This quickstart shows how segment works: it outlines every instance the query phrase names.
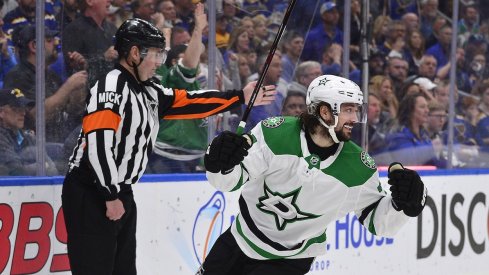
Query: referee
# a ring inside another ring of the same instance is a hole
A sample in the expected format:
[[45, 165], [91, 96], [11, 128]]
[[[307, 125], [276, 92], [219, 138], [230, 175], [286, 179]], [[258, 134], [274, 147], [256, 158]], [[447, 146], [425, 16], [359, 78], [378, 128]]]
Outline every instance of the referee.
[[[141, 19], [129, 19], [122, 24], [115, 36], [115, 48], [119, 54], [119, 60], [114, 69], [94, 84], [88, 96], [82, 123], [82, 130], [69, 162], [70, 168], [63, 185], [62, 196], [62, 203], [68, 236], [68, 253], [73, 274], [103, 275], [108, 274], [136, 274], [136, 225], [137, 213], [131, 185], [138, 182], [144, 171], [155, 142], [159, 126], [159, 119], [191, 119], [202, 118], [231, 109], [248, 100], [256, 83], [249, 83], [243, 90], [223, 92], [213, 91], [188, 92], [184, 90], [174, 90], [165, 88], [152, 78], [156, 70], [164, 61], [166, 57], [164, 35], [151, 24]], [[255, 103], [268, 104], [274, 100], [275, 89], [272, 85], [260, 92]]]

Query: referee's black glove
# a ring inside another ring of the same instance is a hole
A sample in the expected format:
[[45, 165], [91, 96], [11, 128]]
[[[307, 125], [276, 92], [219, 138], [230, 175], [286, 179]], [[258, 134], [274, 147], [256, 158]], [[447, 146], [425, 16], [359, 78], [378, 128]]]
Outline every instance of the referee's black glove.
[[222, 172], [222, 174], [226, 174], [232, 171], [234, 167], [243, 161], [244, 157], [248, 155], [248, 149], [251, 148], [251, 139], [245, 136], [242, 136], [229, 131], [225, 131], [215, 137], [209, 146], [204, 157], [204, 164], [207, 171], [214, 173]]
[[414, 217], [418, 216], [422, 211], [426, 202], [427, 191], [418, 173], [412, 170], [404, 168], [400, 163], [395, 162], [390, 164], [388, 172], [388, 182], [391, 186], [390, 187], [392, 198], [392, 206], [398, 211], [403, 211], [407, 216]]

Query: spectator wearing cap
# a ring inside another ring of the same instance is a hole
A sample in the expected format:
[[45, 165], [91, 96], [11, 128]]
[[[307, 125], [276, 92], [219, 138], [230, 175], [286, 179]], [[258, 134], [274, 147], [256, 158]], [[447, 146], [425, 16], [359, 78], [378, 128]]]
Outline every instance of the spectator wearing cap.
[[[20, 26], [31, 24], [35, 24], [35, 16], [36, 0], [17, 0], [18, 6], [14, 9], [7, 13], [3, 18], [4, 23], [3, 27], [3, 31], [11, 38], [12, 32]], [[45, 25], [49, 30], [54, 31], [58, 31], [58, 25], [55, 19], [54, 12], [55, 14], [53, 3], [50, 1], [45, 1]], [[13, 46], [12, 42], [10, 45]]]
[[112, 69], [116, 60], [118, 55], [113, 46], [113, 38], [117, 28], [107, 20], [110, 1], [106, 0], [96, 1], [82, 0], [78, 0], [78, 5], [82, 15], [71, 23], [65, 28], [65, 32], [62, 38], [62, 47], [65, 63], [70, 75], [78, 71], [87, 69], [88, 73], [88, 81], [90, 87], [94, 83], [99, 76], [102, 76]]
[[[417, 77], [412, 81], [413, 83], [418, 85], [418, 92], [422, 93], [426, 97], [428, 101], [437, 101], [435, 100], [434, 99], [434, 89], [437, 88], [437, 85], [429, 79], [424, 77]], [[406, 94], [404, 96], [408, 94], [410, 92], [406, 90]]]
[[[26, 112], [34, 106], [34, 102], [26, 98], [19, 89], [0, 89], [0, 175], [4, 176], [35, 175], [37, 170], [36, 155], [35, 138], [32, 131], [24, 131], [24, 123]], [[54, 162], [46, 155], [46, 174], [52, 176], [58, 174]]]
[[[49, 142], [64, 142], [65, 134], [78, 124], [79, 117], [83, 109], [83, 103], [86, 93], [86, 85], [87, 75], [86, 71], [80, 71], [68, 78], [65, 83], [62, 83], [60, 76], [47, 66], [57, 59], [56, 49], [54, 43], [54, 36], [56, 33], [46, 28], [45, 33], [46, 36], [44, 41], [45, 49], [46, 66], [45, 71], [45, 105], [46, 127], [46, 140]], [[17, 47], [20, 60], [18, 64], [7, 73], [4, 80], [4, 87], [8, 89], [13, 89], [18, 88], [23, 91], [26, 97], [31, 100], [36, 100], [36, 87], [35, 83], [36, 71], [36, 55], [38, 42], [35, 38], [35, 26], [27, 25], [14, 30], [13, 39]], [[33, 109], [27, 113], [26, 127], [29, 129], [35, 129], [35, 110]]]
[[301, 59], [305, 61], [310, 60], [317, 61], [321, 61], [321, 55], [327, 46], [333, 43], [343, 44], [343, 32], [338, 28], [339, 14], [335, 3], [329, 1], [322, 4], [320, 10], [322, 21], [322, 23], [314, 27], [306, 36], [303, 54]]
[[304, 45], [304, 40], [303, 36], [299, 33], [295, 31], [290, 31], [286, 33], [285, 38], [283, 43], [282, 66], [282, 73], [281, 77], [288, 83], [292, 82], [294, 76], [294, 72], [296, 68], [296, 66], [300, 61], [300, 56], [302, 52]]

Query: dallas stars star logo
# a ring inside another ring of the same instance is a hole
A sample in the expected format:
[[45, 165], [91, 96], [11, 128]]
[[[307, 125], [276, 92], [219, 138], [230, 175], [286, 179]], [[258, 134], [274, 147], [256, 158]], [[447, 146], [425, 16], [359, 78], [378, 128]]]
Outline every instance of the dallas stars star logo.
[[280, 231], [284, 230], [287, 224], [302, 220], [311, 219], [316, 218], [321, 216], [319, 215], [312, 214], [301, 211], [296, 203], [296, 201], [302, 187], [300, 187], [293, 191], [285, 194], [280, 193], [271, 191], [265, 183], [264, 185], [264, 196], [259, 198], [259, 202], [256, 206], [262, 211], [266, 213], [274, 216], [277, 228]]
[[318, 86], [325, 85], [326, 85], [327, 82], [332, 81], [326, 78], [322, 78], [324, 79], [319, 80]]

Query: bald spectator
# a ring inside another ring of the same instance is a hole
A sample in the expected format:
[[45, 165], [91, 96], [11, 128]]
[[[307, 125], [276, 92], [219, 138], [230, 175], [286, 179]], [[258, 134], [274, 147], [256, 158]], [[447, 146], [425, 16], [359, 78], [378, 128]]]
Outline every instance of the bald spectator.
[[299, 64], [296, 69], [294, 81], [290, 83], [287, 87], [288, 92], [294, 91], [299, 92], [306, 94], [308, 88], [310, 83], [316, 78], [322, 75], [321, 66], [318, 62], [314, 61], [306, 61]]
[[408, 33], [413, 31], [415, 30], [419, 30], [419, 18], [417, 14], [412, 12], [411, 12], [403, 15], [401, 19], [403, 23], [406, 27], [406, 29]]
[[401, 89], [402, 86], [404, 81], [406, 80], [408, 71], [408, 63], [404, 59], [397, 57], [391, 57], [388, 59], [387, 70], [387, 74], [390, 78], [392, 81], [394, 87], [393, 87], [395, 92]]
[[432, 55], [431, 55], [426, 54], [422, 56], [418, 70], [418, 76], [425, 77], [433, 81], [435, 80], [436, 74], [437, 62], [436, 58]]

